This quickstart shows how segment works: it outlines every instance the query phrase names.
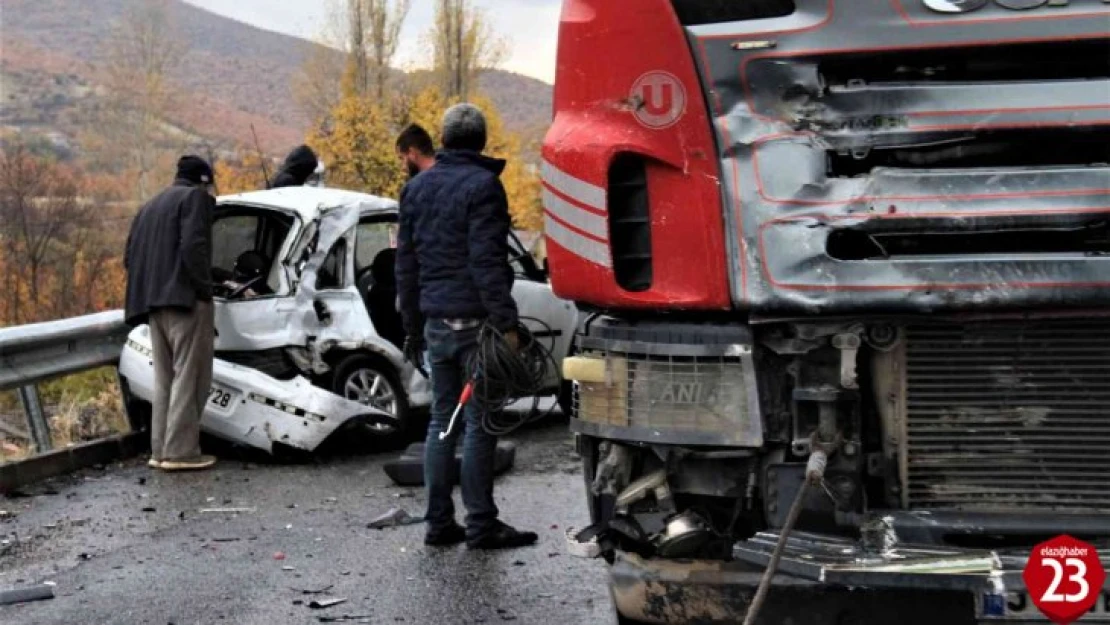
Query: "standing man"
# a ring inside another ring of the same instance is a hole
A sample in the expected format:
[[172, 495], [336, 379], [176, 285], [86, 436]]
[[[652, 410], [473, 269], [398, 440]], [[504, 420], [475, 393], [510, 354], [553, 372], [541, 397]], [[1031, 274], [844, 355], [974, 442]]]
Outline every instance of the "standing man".
[[411, 124], [401, 132], [396, 141], [396, 151], [410, 179], [432, 167], [435, 163], [435, 152], [432, 138], [424, 128], [417, 124]]
[[126, 320], [130, 326], [149, 324], [155, 373], [155, 392], [152, 415], [150, 467], [168, 471], [205, 469], [216, 463], [215, 457], [200, 454], [199, 440], [201, 415], [209, 394], [212, 376], [214, 341], [211, 265], [211, 227], [215, 199], [213, 170], [208, 163], [196, 156], [185, 156], [179, 159], [175, 182], [142, 207], [132, 224], [124, 259], [128, 277], [126, 300]]
[[460, 478], [463, 501], [467, 511], [465, 529], [455, 521], [451, 475], [459, 427], [444, 441], [439, 440], [469, 375], [465, 363], [475, 348], [481, 323], [490, 323], [514, 343], [518, 312], [511, 293], [513, 273], [508, 262], [510, 220], [506, 195], [499, 177], [506, 162], [481, 155], [486, 145], [486, 121], [480, 110], [468, 103], [451, 107], [443, 116], [442, 149], [432, 167], [411, 180], [401, 192], [396, 273], [406, 334], [405, 357], [420, 367], [425, 341], [430, 355], [433, 402], [425, 449], [424, 470], [428, 500], [425, 545], [450, 545], [465, 541], [473, 549], [513, 548], [534, 544], [537, 534], [519, 531], [500, 521], [493, 495], [495, 437], [483, 430], [480, 408], [470, 401], [464, 411], [463, 455]]

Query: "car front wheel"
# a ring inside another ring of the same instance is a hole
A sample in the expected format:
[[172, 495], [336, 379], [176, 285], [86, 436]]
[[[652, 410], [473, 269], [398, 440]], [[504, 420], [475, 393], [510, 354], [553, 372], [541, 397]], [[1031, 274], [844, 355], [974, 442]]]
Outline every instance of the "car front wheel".
[[381, 359], [372, 356], [359, 354], [348, 357], [342, 361], [336, 369], [333, 385], [333, 392], [345, 398], [383, 411], [394, 416], [398, 422], [396, 426], [384, 424], [369, 424], [369, 430], [378, 436], [399, 437], [403, 435], [407, 425], [409, 414], [409, 405], [403, 389], [392, 367]]

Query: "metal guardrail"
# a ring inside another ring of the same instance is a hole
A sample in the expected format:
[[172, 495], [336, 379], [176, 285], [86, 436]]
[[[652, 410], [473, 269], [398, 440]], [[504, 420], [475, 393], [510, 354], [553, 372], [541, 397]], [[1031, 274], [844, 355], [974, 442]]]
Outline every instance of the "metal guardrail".
[[49, 380], [118, 363], [129, 329], [124, 320], [124, 311], [117, 310], [98, 314], [49, 322], [0, 329], [0, 391], [17, 389], [27, 419], [28, 431], [39, 453], [49, 451], [52, 445], [49, 430], [36, 385]]

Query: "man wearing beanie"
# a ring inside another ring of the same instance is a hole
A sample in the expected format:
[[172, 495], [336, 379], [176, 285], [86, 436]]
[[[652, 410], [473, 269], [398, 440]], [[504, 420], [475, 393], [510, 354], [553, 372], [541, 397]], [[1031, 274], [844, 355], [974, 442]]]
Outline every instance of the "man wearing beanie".
[[300, 145], [289, 153], [276, 174], [270, 186], [271, 189], [298, 186], [304, 186], [309, 179], [315, 172], [319, 164], [318, 159], [314, 151], [306, 145]]
[[[486, 143], [486, 122], [480, 110], [467, 103], [451, 107], [443, 117], [442, 147], [434, 166], [410, 180], [401, 193], [396, 273], [406, 335], [404, 355], [413, 364], [421, 367], [425, 342], [428, 348], [434, 397], [425, 448], [424, 474], [428, 497], [425, 544], [445, 546], [465, 541], [473, 549], [513, 548], [534, 544], [537, 534], [519, 531], [500, 521], [493, 496], [495, 438], [483, 429], [480, 408], [472, 401], [464, 408], [464, 428], [456, 427], [446, 440], [440, 440], [467, 378], [466, 360], [475, 348], [480, 325], [486, 321], [506, 334], [511, 344], [516, 342], [517, 309], [511, 293], [513, 273], [509, 263], [508, 238], [511, 226], [506, 195], [499, 178], [506, 161], [482, 156]], [[459, 429], [464, 430], [462, 467], [459, 478], [466, 513], [465, 528], [456, 523], [452, 498], [452, 470]]]
[[201, 415], [211, 386], [214, 342], [211, 265], [211, 237], [212, 215], [215, 206], [213, 170], [208, 163], [196, 156], [184, 156], [179, 160], [175, 182], [143, 206], [132, 223], [124, 259], [128, 277], [126, 299], [126, 321], [132, 326], [149, 324], [155, 373], [155, 394], [153, 404], [151, 432], [151, 467], [171, 471], [209, 468], [215, 463], [215, 458], [200, 454], [199, 440]]

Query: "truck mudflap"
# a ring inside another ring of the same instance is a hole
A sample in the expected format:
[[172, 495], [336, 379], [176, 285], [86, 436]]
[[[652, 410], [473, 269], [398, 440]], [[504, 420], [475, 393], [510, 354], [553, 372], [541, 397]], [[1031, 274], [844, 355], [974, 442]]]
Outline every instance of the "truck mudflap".
[[[1022, 576], [1028, 552], [977, 550], [903, 544], [891, 549], [873, 551], [858, 541], [822, 534], [796, 533], [789, 537], [767, 601], [760, 614], [759, 623], [831, 624], [897, 622], [901, 625], [943, 622], [950, 625], [990, 622], [1048, 622], [1031, 603]], [[743, 620], [780, 535], [766, 531], [735, 545], [732, 561], [650, 559], [616, 550], [610, 572], [614, 605], [623, 617], [650, 623], [737, 623]], [[1110, 581], [1106, 582], [1097, 606], [1084, 618], [1085, 622], [1110, 622]], [[1110, 567], [1110, 558], [1105, 553], [1100, 557], [1104, 567]]]

